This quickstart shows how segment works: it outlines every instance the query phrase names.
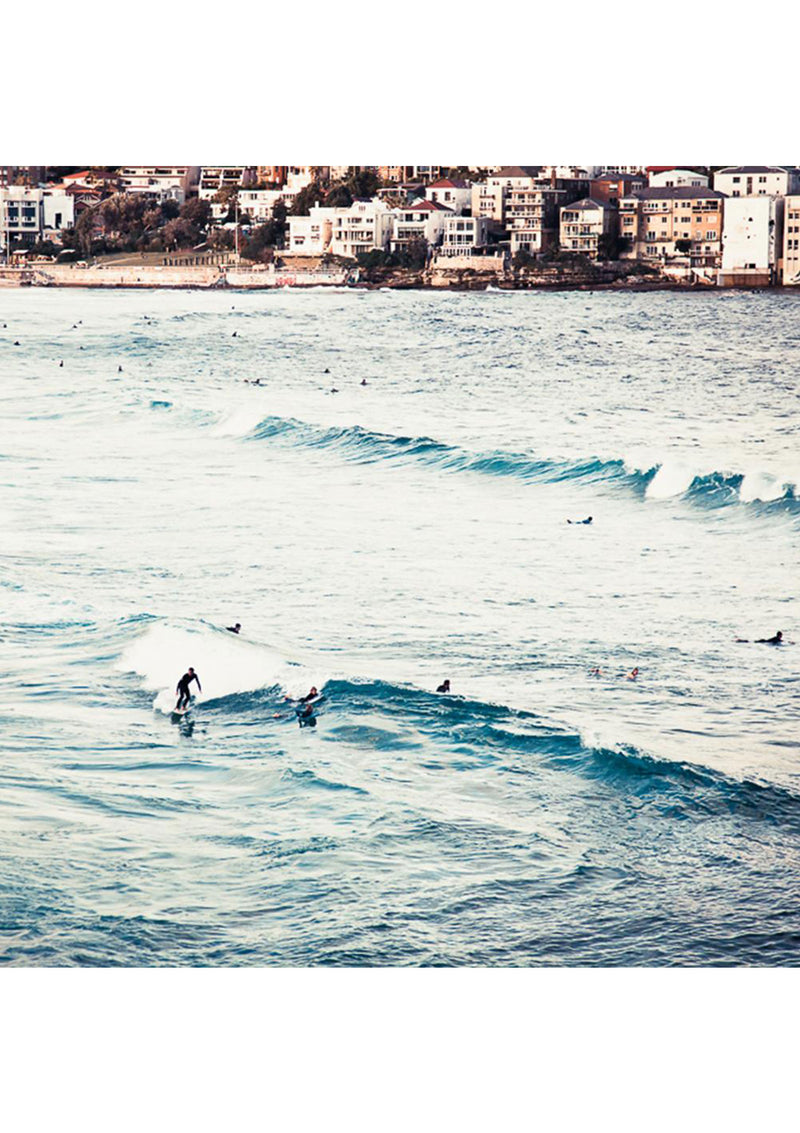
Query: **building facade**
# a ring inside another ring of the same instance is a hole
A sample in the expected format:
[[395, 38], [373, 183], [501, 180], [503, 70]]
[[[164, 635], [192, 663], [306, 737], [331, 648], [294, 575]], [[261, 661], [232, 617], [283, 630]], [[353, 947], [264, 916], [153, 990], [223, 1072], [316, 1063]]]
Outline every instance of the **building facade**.
[[319, 256], [331, 250], [334, 221], [337, 209], [318, 205], [312, 207], [308, 216], [291, 216], [287, 218], [288, 228], [288, 239], [287, 252], [292, 255]]
[[614, 206], [618, 205], [621, 198], [646, 187], [645, 178], [641, 176], [631, 176], [623, 174], [604, 174], [591, 180], [589, 196], [593, 199]]
[[391, 238], [393, 222], [393, 212], [380, 200], [363, 201], [358, 199], [348, 208], [337, 208], [334, 212], [331, 246], [331, 253], [354, 260], [358, 255], [376, 249], [386, 250]]
[[20, 186], [8, 186], [0, 190], [0, 245], [5, 255], [16, 246], [30, 247], [41, 240], [49, 239], [59, 242], [62, 230], [72, 228], [74, 224], [74, 197], [66, 192]]
[[486, 217], [455, 215], [444, 216], [443, 236], [440, 253], [446, 256], [472, 254], [483, 250], [487, 245], [489, 221]]
[[800, 285], [800, 195], [790, 195], [785, 198], [783, 256], [781, 279], [784, 285]]
[[619, 233], [622, 243], [620, 257], [664, 262], [681, 258], [689, 268], [718, 268], [721, 260], [724, 195], [713, 189], [685, 186], [673, 188], [651, 188], [632, 193], [621, 199], [619, 206]]
[[730, 197], [761, 196], [784, 196], [800, 192], [800, 180], [797, 170], [789, 167], [765, 166], [737, 166], [724, 168], [714, 172], [714, 188]]
[[584, 255], [593, 260], [598, 260], [603, 252], [602, 238], [612, 233], [617, 213], [610, 205], [587, 198], [560, 207], [560, 246], [562, 250]]
[[670, 169], [668, 170], [652, 170], [648, 172], [648, 186], [654, 188], [664, 187], [669, 188], [690, 186], [708, 188], [710, 179], [705, 175], [691, 170], [679, 169]]
[[404, 251], [409, 245], [423, 241], [430, 247], [435, 247], [441, 244], [444, 228], [445, 218], [453, 215], [452, 211], [437, 202], [425, 199], [416, 201], [406, 207], [394, 210], [391, 240], [391, 252]]
[[783, 250], [784, 197], [775, 196], [750, 196], [726, 200], [723, 236], [722, 263], [718, 281], [721, 286], [768, 286], [778, 281], [779, 263]]
[[438, 179], [428, 185], [425, 189], [425, 195], [428, 200], [443, 205], [459, 215], [470, 210], [472, 199], [472, 187], [470, 183], [465, 181], [455, 181], [448, 179]]

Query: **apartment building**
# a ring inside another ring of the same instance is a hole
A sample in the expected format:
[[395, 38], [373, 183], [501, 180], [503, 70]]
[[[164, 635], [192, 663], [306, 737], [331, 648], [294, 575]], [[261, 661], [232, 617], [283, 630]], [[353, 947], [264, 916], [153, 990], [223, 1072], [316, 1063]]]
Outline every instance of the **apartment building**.
[[198, 190], [199, 199], [210, 200], [221, 190], [226, 188], [237, 189], [243, 186], [246, 172], [251, 167], [235, 166], [227, 167], [202, 167], [200, 171]]
[[70, 194], [62, 191], [21, 186], [8, 186], [0, 190], [0, 245], [7, 256], [10, 248], [20, 244], [28, 247], [43, 239], [60, 240], [60, 231], [74, 226], [74, 199]]
[[783, 258], [781, 278], [784, 285], [800, 285], [800, 195], [790, 195], [785, 198], [784, 229]]
[[753, 196], [727, 199], [725, 206], [721, 269], [718, 280], [720, 286], [768, 286], [779, 280], [779, 261], [783, 253], [785, 197], [758, 195]]
[[602, 249], [601, 238], [612, 233], [616, 219], [616, 210], [607, 203], [596, 201], [588, 197], [560, 207], [560, 246], [562, 250], [584, 255], [594, 260], [599, 260]]
[[800, 177], [797, 170], [790, 167], [768, 166], [735, 166], [717, 170], [714, 174], [714, 188], [731, 197], [760, 196], [784, 196], [800, 192]]
[[680, 169], [648, 169], [648, 187], [657, 188], [664, 187], [669, 188], [690, 186], [708, 188], [710, 179], [705, 175], [692, 170]]
[[425, 189], [425, 195], [428, 200], [441, 204], [460, 215], [471, 208], [472, 194], [472, 187], [470, 183], [462, 180], [439, 179], [429, 184]]
[[[262, 223], [272, 218], [274, 207], [277, 202], [283, 199], [283, 191], [279, 189], [238, 189], [237, 196], [240, 215], [256, 222]], [[212, 213], [217, 206], [212, 205]]]
[[444, 228], [445, 218], [453, 215], [452, 211], [436, 201], [424, 199], [415, 201], [407, 207], [394, 210], [391, 240], [391, 252], [401, 251], [411, 244], [422, 241], [433, 247], [441, 245]]
[[644, 175], [634, 176], [624, 174], [608, 173], [591, 179], [589, 196], [593, 199], [614, 206], [618, 205], [621, 198], [646, 187], [646, 181]]
[[157, 199], [178, 199], [183, 201], [187, 195], [196, 189], [200, 178], [200, 167], [183, 167], [154, 166], [150, 167], [123, 167], [118, 170], [121, 191], [132, 193], [143, 193]]
[[386, 250], [391, 237], [393, 225], [393, 211], [378, 199], [369, 201], [357, 200], [348, 208], [336, 208], [333, 220], [333, 228], [330, 249], [334, 254], [353, 259], [376, 248]]
[[559, 233], [559, 207], [581, 198], [587, 188], [586, 181], [559, 179], [552, 174], [548, 177], [533, 177], [523, 186], [513, 186], [507, 190], [504, 205], [505, 225], [509, 238], [511, 255], [523, 251], [533, 255], [541, 254], [557, 242]]
[[660, 260], [682, 258], [691, 267], [716, 268], [720, 264], [724, 195], [717, 190], [692, 186], [644, 189], [627, 195], [619, 201], [619, 232], [623, 242], [621, 258]]
[[444, 216], [443, 234], [440, 254], [448, 256], [471, 254], [487, 247], [489, 221], [486, 217], [455, 215]]
[[289, 230], [287, 252], [293, 255], [319, 256], [331, 250], [334, 222], [338, 209], [318, 205], [312, 207], [308, 216], [291, 216], [287, 218]]

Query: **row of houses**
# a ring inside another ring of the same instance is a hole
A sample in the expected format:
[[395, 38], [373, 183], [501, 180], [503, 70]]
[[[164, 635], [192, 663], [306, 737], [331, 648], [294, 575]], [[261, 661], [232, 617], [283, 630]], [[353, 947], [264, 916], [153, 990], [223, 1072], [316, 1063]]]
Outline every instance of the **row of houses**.
[[[328, 207], [320, 201], [304, 216], [289, 215], [285, 252], [297, 256], [336, 255], [350, 260], [375, 249], [397, 252], [416, 244], [445, 257], [500, 250], [536, 256], [558, 249], [595, 259], [619, 258], [646, 261], [668, 273], [728, 284], [800, 284], [800, 173], [792, 166], [731, 166], [709, 171], [671, 167], [506, 166], [483, 169], [462, 166], [465, 177], [442, 177], [443, 166], [372, 166], [382, 185], [372, 200], [357, 200], [347, 207]], [[0, 247], [57, 237], [61, 230], [72, 227], [81, 212], [112, 192], [143, 194], [156, 201], [183, 201], [195, 195], [209, 203], [214, 222], [223, 223], [235, 201], [237, 215], [243, 224], [269, 221], [279, 200], [289, 208], [304, 188], [338, 182], [353, 172], [349, 167], [293, 166], [151, 166], [78, 171], [54, 183], [11, 185], [21, 170], [0, 166]], [[47, 176], [46, 167], [30, 167], [27, 180]]]

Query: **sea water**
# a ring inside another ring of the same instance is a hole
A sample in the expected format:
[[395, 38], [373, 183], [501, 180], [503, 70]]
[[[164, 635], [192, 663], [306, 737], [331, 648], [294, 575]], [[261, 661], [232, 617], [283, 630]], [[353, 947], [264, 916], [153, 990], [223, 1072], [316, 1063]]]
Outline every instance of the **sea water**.
[[[800, 451], [797, 434], [800, 294], [718, 293], [135, 292], [3, 290], [0, 299], [0, 963], [8, 965], [577, 965], [794, 964], [800, 954], [800, 648], [736, 642], [782, 632], [799, 643]], [[176, 683], [191, 664], [203, 685], [187, 718], [172, 719]], [[324, 695], [312, 726], [300, 727], [291, 700], [316, 685]]]

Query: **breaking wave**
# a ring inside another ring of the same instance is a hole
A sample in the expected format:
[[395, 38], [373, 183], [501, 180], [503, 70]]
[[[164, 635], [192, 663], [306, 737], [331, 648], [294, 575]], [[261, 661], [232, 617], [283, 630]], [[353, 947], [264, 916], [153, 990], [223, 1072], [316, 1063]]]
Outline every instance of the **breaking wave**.
[[503, 451], [477, 453], [424, 436], [404, 436], [373, 431], [357, 425], [326, 427], [274, 416], [261, 420], [250, 436], [251, 440], [280, 442], [317, 449], [333, 449], [351, 461], [365, 464], [387, 461], [402, 463], [421, 463], [451, 471], [513, 477], [528, 482], [582, 481], [623, 487], [641, 498], [658, 501], [682, 497], [696, 504], [719, 508], [733, 503], [761, 505], [800, 513], [797, 489], [800, 478], [796, 473], [783, 477], [761, 472], [743, 472], [709, 469], [674, 461], [635, 462], [621, 458], [605, 459], [595, 456], [582, 459], [564, 460]]

